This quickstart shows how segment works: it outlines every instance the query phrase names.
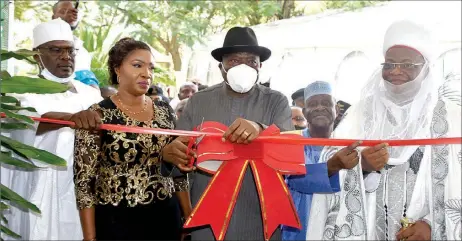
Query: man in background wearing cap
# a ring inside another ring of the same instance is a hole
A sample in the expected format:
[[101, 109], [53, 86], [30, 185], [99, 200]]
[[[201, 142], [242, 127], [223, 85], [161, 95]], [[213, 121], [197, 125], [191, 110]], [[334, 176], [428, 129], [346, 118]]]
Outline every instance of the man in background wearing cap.
[[[305, 158], [306, 176], [288, 176], [286, 180], [302, 225], [302, 229], [300, 230], [290, 227], [283, 226], [283, 240], [306, 240], [308, 222], [310, 215], [312, 197], [313, 193], [330, 193], [340, 191], [339, 177], [338, 172], [343, 169], [350, 169], [357, 165], [359, 161], [358, 153], [354, 150], [361, 142], [357, 142], [343, 149], [338, 152], [325, 163], [318, 163], [323, 146], [305, 146]], [[309, 127], [298, 132], [306, 138], [329, 138], [333, 130], [334, 122], [338, 108], [332, 95], [332, 89], [329, 83], [322, 81], [316, 81], [307, 86], [304, 90], [305, 107], [303, 111]]]
[[192, 82], [188, 81], [187, 81], [180, 86], [178, 96], [171, 100], [170, 105], [173, 108], [171, 109], [176, 109], [176, 107], [180, 101], [181, 101], [192, 96], [197, 92], [198, 92], [198, 86]]
[[[215, 121], [230, 126], [223, 136], [223, 140], [241, 144], [248, 143], [257, 137], [268, 125], [275, 124], [283, 131], [293, 130], [290, 108], [286, 97], [279, 92], [257, 84], [258, 76], [262, 63], [270, 57], [271, 51], [264, 47], [259, 46], [255, 34], [251, 28], [234, 27], [229, 30], [225, 38], [223, 47], [212, 51], [212, 56], [219, 62], [218, 67], [221, 71], [224, 81], [219, 84], [210, 87], [190, 97], [177, 123], [177, 129], [184, 130], [191, 130], [199, 125], [204, 121]], [[249, 167], [245, 173], [237, 201], [224, 238], [226, 240], [264, 240], [264, 235], [260, 204], [252, 172]], [[163, 149], [163, 158], [177, 163], [178, 168], [185, 170], [184, 166], [190, 159], [185, 152], [188, 138], [179, 137]], [[199, 170], [190, 175], [192, 181], [191, 192], [192, 204], [196, 205], [211, 179], [211, 175]], [[192, 240], [214, 240], [214, 235], [209, 227], [202, 227], [192, 233]], [[280, 229], [273, 234], [272, 239], [281, 240]]]
[[[74, 69], [76, 76], [75, 78], [83, 83], [99, 89], [99, 82], [94, 74], [91, 70], [91, 65], [92, 57], [83, 45], [83, 41], [76, 36], [73, 36], [74, 40], [74, 47], [78, 50], [75, 59], [75, 67]], [[80, 17], [78, 9], [76, 7], [77, 1], [65, 0], [60, 0], [56, 3], [55, 3], [52, 9], [53, 12], [52, 19], [60, 18], [69, 24], [69, 25], [73, 32], [78, 26], [80, 21], [79, 17]]]
[[[23, 240], [77, 240], [82, 239], [79, 216], [76, 205], [73, 181], [73, 167], [74, 130], [66, 126], [38, 123], [26, 130], [12, 131], [11, 136], [14, 139], [35, 147], [52, 153], [66, 160], [67, 167], [52, 167], [34, 160], [34, 164], [43, 168], [33, 171], [13, 170], [10, 188], [33, 203], [41, 210], [41, 214], [26, 212], [11, 206], [11, 212], [8, 219], [11, 230], [21, 235]], [[21, 102], [22, 106], [35, 108], [36, 113], [22, 112], [27, 115], [75, 122], [75, 128], [95, 129], [101, 121], [97, 113], [85, 110], [102, 99], [98, 90], [73, 79], [74, 75], [74, 62], [75, 52], [72, 33], [67, 23], [60, 19], [56, 19], [37, 25], [33, 31], [33, 49], [41, 53], [34, 57], [41, 70], [40, 77], [69, 86], [69, 90], [63, 93], [51, 94], [11, 94]]]
[[304, 88], [302, 88], [298, 90], [291, 95], [292, 100], [292, 104], [293, 106], [297, 106], [301, 108], [304, 108], [305, 103], [304, 98]]
[[[345, 173], [341, 172], [340, 177], [344, 186], [340, 192], [335, 194], [317, 195], [313, 197], [312, 209], [318, 211], [310, 218], [308, 240], [332, 239], [381, 240], [461, 240], [460, 212], [461, 208], [461, 145], [417, 146], [396, 146], [389, 148], [387, 142], [371, 147], [361, 148], [361, 164]], [[425, 28], [410, 21], [403, 20], [393, 23], [386, 32], [383, 45], [384, 63], [370, 78], [364, 89], [364, 93], [357, 105], [353, 105], [333, 134], [336, 138], [345, 138], [369, 140], [391, 140], [420, 139], [459, 136], [461, 132], [461, 107], [438, 94], [438, 89], [442, 83], [442, 77], [433, 64], [435, 57], [433, 50], [438, 49], [432, 42], [430, 34]], [[321, 159], [336, 151], [335, 147], [325, 148]]]

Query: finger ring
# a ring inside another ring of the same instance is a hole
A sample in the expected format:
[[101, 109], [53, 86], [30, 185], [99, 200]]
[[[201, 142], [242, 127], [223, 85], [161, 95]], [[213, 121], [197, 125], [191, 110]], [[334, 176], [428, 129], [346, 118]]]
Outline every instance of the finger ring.
[[245, 131], [242, 133], [246, 136], [244, 137], [248, 137], [250, 134], [246, 131]]

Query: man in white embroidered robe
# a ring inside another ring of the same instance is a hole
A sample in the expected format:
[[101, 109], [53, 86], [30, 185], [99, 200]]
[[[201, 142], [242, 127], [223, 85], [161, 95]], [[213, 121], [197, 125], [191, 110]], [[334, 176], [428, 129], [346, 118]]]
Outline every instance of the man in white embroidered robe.
[[[340, 173], [342, 191], [336, 194], [314, 195], [308, 234], [308, 240], [401, 240], [461, 240], [461, 174], [460, 145], [415, 146], [389, 147], [384, 143], [374, 147], [362, 149], [360, 166]], [[460, 137], [461, 127], [461, 107], [439, 95], [438, 88], [441, 84], [441, 78], [432, 62], [435, 58], [433, 51], [435, 47], [432, 43], [430, 35], [423, 27], [409, 21], [398, 21], [391, 25], [385, 35], [383, 50], [385, 61], [382, 66], [371, 78], [363, 90], [361, 101], [348, 112], [333, 134], [333, 138], [372, 139], [392, 140], [449, 137]], [[405, 217], [414, 224], [406, 229], [402, 229], [401, 222]], [[328, 157], [336, 152], [336, 148], [325, 148], [322, 155]]]
[[[52, 167], [37, 161], [33, 163], [43, 168], [29, 171], [2, 165], [2, 174], [9, 175], [10, 180], [2, 179], [2, 183], [37, 206], [41, 210], [41, 214], [26, 212], [13, 207], [7, 215], [9, 228], [22, 236], [21, 240], [79, 240], [83, 238], [75, 199], [73, 179], [73, 164], [74, 130], [68, 127], [35, 123], [30, 129], [10, 131], [11, 138], [21, 142], [52, 153], [66, 160], [68, 167]], [[22, 106], [33, 107], [37, 113], [23, 112], [25, 115], [72, 121], [76, 123], [76, 128], [90, 128], [95, 127], [100, 123], [99, 116], [93, 112], [85, 111], [89, 106], [102, 100], [101, 96], [98, 90], [73, 79], [74, 75], [74, 63], [75, 51], [73, 43], [73, 36], [68, 24], [59, 18], [36, 26], [33, 31], [33, 48], [41, 54], [33, 57], [40, 64], [41, 73], [39, 77], [67, 85], [71, 88], [64, 93], [50, 94], [11, 94], [20, 101]], [[4, 236], [3, 238], [12, 238]]]

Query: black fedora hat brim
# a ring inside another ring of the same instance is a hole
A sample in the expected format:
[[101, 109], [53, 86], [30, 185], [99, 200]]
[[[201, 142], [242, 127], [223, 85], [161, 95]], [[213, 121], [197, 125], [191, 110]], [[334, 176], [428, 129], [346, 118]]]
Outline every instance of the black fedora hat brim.
[[222, 61], [222, 57], [227, 54], [242, 52], [246, 52], [253, 53], [259, 56], [260, 56], [260, 62], [263, 62], [267, 60], [271, 56], [271, 52], [268, 48], [260, 46], [249, 46], [244, 45], [240, 46], [234, 46], [218, 48], [212, 51], [211, 54], [214, 58], [215, 59], [220, 62]]

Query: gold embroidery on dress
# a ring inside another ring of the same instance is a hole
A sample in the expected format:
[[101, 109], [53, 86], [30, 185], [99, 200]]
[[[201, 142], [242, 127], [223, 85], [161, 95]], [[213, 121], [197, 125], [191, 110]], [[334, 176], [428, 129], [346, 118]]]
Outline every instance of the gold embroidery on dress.
[[[156, 200], [164, 200], [171, 197], [174, 191], [187, 191], [189, 187], [187, 178], [175, 178], [162, 176], [161, 171], [160, 154], [163, 147], [172, 141], [172, 137], [164, 135], [153, 135], [108, 131], [102, 132], [102, 136], [83, 130], [77, 130], [76, 135], [74, 171], [77, 201], [80, 209], [88, 208], [97, 204], [111, 204], [116, 206], [123, 201], [131, 207], [141, 204], [148, 204]], [[154, 120], [142, 122], [130, 118], [117, 108], [105, 108], [98, 104], [89, 109], [101, 111], [103, 118], [103, 123], [120, 124], [143, 127], [173, 129], [174, 125], [173, 120], [174, 116], [169, 107], [154, 105]]]

